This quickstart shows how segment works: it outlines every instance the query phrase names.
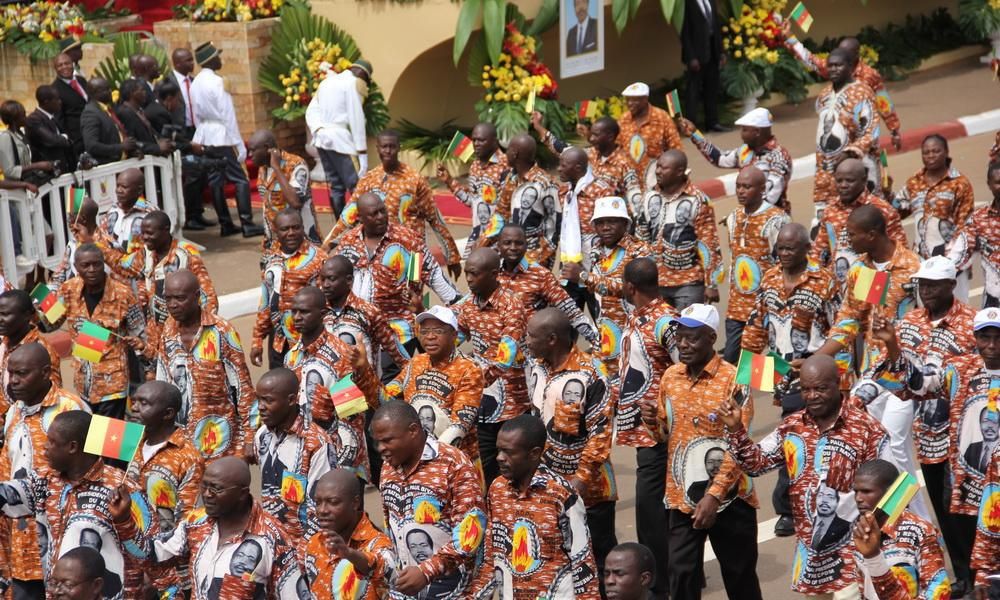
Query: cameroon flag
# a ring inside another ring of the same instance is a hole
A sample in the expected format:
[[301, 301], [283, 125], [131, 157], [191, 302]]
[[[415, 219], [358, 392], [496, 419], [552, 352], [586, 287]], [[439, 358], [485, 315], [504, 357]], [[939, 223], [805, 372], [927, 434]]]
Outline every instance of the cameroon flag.
[[890, 279], [890, 273], [883, 271], [878, 271], [864, 266], [860, 266], [853, 290], [853, 294], [855, 299], [877, 305], [886, 305]]
[[67, 214], [75, 214], [79, 212], [82, 206], [86, 193], [85, 189], [77, 187], [70, 187], [67, 199], [67, 204], [66, 208]]
[[742, 350], [737, 367], [736, 383], [747, 385], [765, 392], [773, 392], [775, 379], [775, 358], [769, 355], [765, 356], [752, 353], [746, 350]]
[[577, 103], [577, 114], [578, 120], [589, 120], [594, 118], [597, 114], [597, 105], [595, 101], [589, 100], [585, 100]]
[[454, 136], [447, 149], [448, 154], [459, 159], [463, 162], [467, 162], [472, 156], [474, 152], [474, 148], [471, 139], [466, 136], [460, 131], [456, 131]]
[[114, 459], [130, 462], [132, 459], [144, 433], [144, 425], [137, 423], [128, 422], [99, 415], [92, 415], [90, 425], [85, 443], [84, 451], [88, 453]]
[[406, 279], [410, 282], [419, 282], [421, 278], [421, 252], [414, 252], [409, 255], [406, 267]]
[[666, 96], [667, 110], [671, 117], [675, 117], [682, 114], [678, 91], [675, 89]]
[[367, 410], [367, 402], [363, 394], [360, 390], [353, 382], [350, 375], [346, 375], [335, 383], [329, 388], [329, 392], [339, 418], [343, 419], [349, 417]]
[[79, 331], [73, 345], [72, 354], [80, 359], [95, 363], [100, 362], [104, 351], [107, 347], [111, 331], [96, 324], [85, 320]]
[[902, 471], [886, 492], [875, 508], [874, 513], [877, 521], [882, 528], [891, 527], [905, 509], [920, 487], [915, 477], [908, 472]]
[[51, 290], [44, 283], [39, 283], [32, 291], [30, 295], [38, 304], [39, 308], [49, 323], [53, 324], [61, 318], [65, 314], [66, 310], [65, 306], [56, 293]]
[[804, 32], [807, 33], [811, 27], [814, 21], [812, 16], [802, 2], [798, 2], [789, 15]]

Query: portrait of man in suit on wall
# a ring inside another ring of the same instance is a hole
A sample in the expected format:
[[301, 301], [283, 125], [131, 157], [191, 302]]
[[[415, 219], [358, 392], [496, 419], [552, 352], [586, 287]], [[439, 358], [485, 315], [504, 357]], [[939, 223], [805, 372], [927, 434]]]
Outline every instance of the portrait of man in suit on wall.
[[591, 15], [589, 11], [589, 0], [572, 0], [572, 7], [577, 21], [567, 30], [566, 45], [566, 56], [573, 56], [593, 52], [598, 49], [597, 36], [597, 24], [596, 17]]

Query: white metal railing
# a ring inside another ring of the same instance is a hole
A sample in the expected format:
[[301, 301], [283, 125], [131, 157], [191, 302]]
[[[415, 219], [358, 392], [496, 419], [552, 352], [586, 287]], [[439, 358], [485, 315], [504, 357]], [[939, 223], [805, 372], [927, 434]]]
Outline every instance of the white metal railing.
[[[67, 232], [60, 218], [64, 213], [64, 201], [71, 187], [85, 187], [90, 197], [99, 205], [101, 214], [116, 203], [116, 175], [129, 168], [143, 169], [145, 181], [145, 198], [149, 204], [162, 210], [170, 217], [173, 237], [180, 237], [185, 217], [180, 151], [164, 157], [148, 155], [140, 159], [134, 158], [106, 164], [87, 170], [80, 170], [64, 174], [39, 187], [36, 195], [24, 190], [0, 190], [0, 266], [6, 278], [15, 282], [39, 265], [52, 270], [58, 265], [67, 243]], [[10, 207], [14, 207], [21, 230], [21, 264], [19, 269], [16, 259]], [[48, 202], [55, 222], [52, 227], [52, 252], [48, 251], [46, 240], [47, 231], [42, 208], [44, 202]], [[160, 185], [159, 193], [156, 184], [158, 180]]]

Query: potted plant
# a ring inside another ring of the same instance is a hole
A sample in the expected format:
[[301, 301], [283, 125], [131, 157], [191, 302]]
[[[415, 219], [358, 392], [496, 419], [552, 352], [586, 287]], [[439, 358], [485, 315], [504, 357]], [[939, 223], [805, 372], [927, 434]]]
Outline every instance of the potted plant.
[[992, 45], [992, 51], [981, 58], [982, 63], [988, 63], [1000, 57], [1000, 0], [959, 0], [959, 21], [964, 31], [973, 39], [989, 39]]

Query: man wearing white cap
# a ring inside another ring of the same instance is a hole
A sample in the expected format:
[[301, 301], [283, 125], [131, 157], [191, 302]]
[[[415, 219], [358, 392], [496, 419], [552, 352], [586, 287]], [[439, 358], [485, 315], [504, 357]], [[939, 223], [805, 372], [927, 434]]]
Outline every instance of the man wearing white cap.
[[667, 149], [682, 149], [680, 137], [673, 121], [666, 111], [649, 104], [649, 85], [637, 81], [625, 88], [622, 93], [629, 110], [619, 118], [619, 129], [618, 142], [621, 147], [625, 148], [636, 165], [637, 172], [642, 179], [649, 164], [654, 161]]
[[585, 271], [580, 263], [563, 263], [562, 278], [569, 282], [581, 284], [596, 297], [599, 306], [598, 333], [600, 340], [599, 356], [604, 362], [612, 381], [616, 380], [622, 335], [628, 315], [634, 307], [625, 300], [623, 290], [623, 275], [625, 266], [635, 258], [652, 256], [652, 249], [627, 232], [632, 222], [624, 199], [615, 195], [598, 199], [590, 221], [596, 233], [595, 241], [590, 249], [590, 271]]
[[[955, 356], [948, 360], [944, 370], [942, 388], [948, 392], [950, 430], [948, 456], [950, 499], [947, 509], [950, 513], [947, 523], [941, 523], [946, 546], [950, 556], [959, 558], [957, 563], [953, 557], [955, 573], [954, 589], [971, 591], [973, 575], [980, 585], [989, 583], [984, 576], [996, 573], [994, 569], [982, 570], [995, 564], [997, 557], [985, 555], [982, 551], [987, 549], [977, 543], [973, 553], [973, 540], [985, 533], [991, 538], [997, 535], [996, 520], [989, 518], [991, 510], [996, 511], [996, 490], [987, 488], [987, 471], [997, 472], [997, 448], [1000, 419], [995, 395], [1000, 371], [1000, 308], [987, 308], [976, 313], [972, 324], [978, 352]], [[981, 507], [988, 511], [977, 520]], [[983, 599], [987, 595], [975, 595]]]
[[[976, 352], [976, 342], [973, 332], [974, 310], [954, 297], [957, 274], [955, 266], [948, 258], [938, 256], [924, 260], [913, 277], [922, 306], [911, 311], [895, 326], [887, 319], [877, 319], [872, 336], [885, 343], [886, 353], [864, 376], [904, 400], [914, 400], [916, 409], [915, 428], [917, 456], [934, 512], [947, 544], [954, 536], [947, 498], [949, 445], [949, 393], [943, 382], [947, 364], [955, 357]], [[952, 548], [952, 562], [958, 571], [968, 568], [968, 554], [959, 557]], [[919, 514], [928, 512], [921, 496], [916, 496], [910, 508]], [[957, 573], [959, 581], [970, 579], [967, 573]]]
[[773, 116], [769, 110], [759, 106], [739, 118], [735, 123], [740, 129], [740, 134], [743, 144], [735, 149], [721, 150], [709, 141], [696, 127], [693, 122], [683, 117], [679, 119], [678, 126], [681, 133], [690, 138], [692, 142], [708, 161], [720, 168], [737, 169], [753, 166], [765, 174], [766, 180], [765, 198], [768, 203], [790, 211], [790, 206], [787, 201], [787, 186], [792, 173], [793, 163], [789, 152], [779, 144], [772, 132]]
[[727, 596], [734, 599], [758, 600], [762, 597], [757, 573], [757, 498], [753, 487], [732, 456], [726, 452], [725, 428], [718, 416], [719, 407], [731, 403], [742, 407], [740, 422], [748, 428], [753, 414], [753, 405], [747, 387], [736, 383], [737, 368], [722, 360], [714, 350], [720, 315], [712, 305], [695, 303], [689, 306], [676, 319], [675, 341], [680, 362], [667, 368], [662, 379], [658, 399], [642, 404], [642, 420], [655, 440], [666, 442], [668, 456], [681, 459], [682, 468], [667, 468], [665, 504], [668, 508], [670, 573], [669, 578], [670, 598], [701, 599], [703, 551], [706, 538], [710, 539], [720, 564]]

